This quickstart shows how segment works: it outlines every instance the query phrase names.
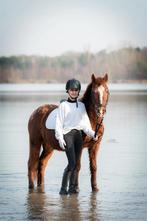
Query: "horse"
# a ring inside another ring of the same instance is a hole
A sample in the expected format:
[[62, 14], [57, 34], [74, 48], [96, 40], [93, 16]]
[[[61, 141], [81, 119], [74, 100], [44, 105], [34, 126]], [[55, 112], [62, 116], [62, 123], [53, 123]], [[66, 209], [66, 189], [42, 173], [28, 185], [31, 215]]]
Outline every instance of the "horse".
[[[46, 104], [39, 107], [31, 114], [28, 124], [29, 140], [30, 147], [29, 151], [28, 168], [28, 179], [29, 189], [33, 189], [35, 180], [37, 179], [37, 186], [44, 186], [44, 180], [45, 170], [48, 161], [52, 155], [54, 150], [64, 151], [60, 147], [58, 142], [55, 137], [55, 130], [46, 128], [45, 125], [46, 120], [49, 115], [54, 109], [59, 106], [52, 104]], [[104, 76], [100, 77], [96, 77], [94, 73], [91, 76], [91, 81], [87, 87], [87, 88], [80, 100], [82, 102], [85, 104], [86, 110], [90, 120], [92, 128], [95, 132], [95, 136], [99, 138], [96, 140], [94, 140], [83, 133], [83, 148], [87, 147], [88, 149], [90, 166], [91, 178], [91, 186], [93, 193], [99, 190], [97, 185], [97, 181], [96, 177], [97, 173], [97, 155], [103, 135], [104, 131], [104, 126], [103, 121], [104, 115], [106, 111], [106, 106], [108, 102], [109, 90], [107, 84], [108, 80], [108, 76], [107, 72]], [[76, 165], [77, 174], [78, 174], [76, 182], [77, 189], [79, 186], [79, 173], [81, 166], [81, 156]]]

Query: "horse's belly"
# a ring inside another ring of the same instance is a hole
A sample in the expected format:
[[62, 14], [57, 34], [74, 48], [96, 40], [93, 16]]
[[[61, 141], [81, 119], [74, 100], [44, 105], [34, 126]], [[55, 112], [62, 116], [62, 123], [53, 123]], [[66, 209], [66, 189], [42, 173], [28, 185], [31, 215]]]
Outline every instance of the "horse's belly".
[[49, 129], [55, 129], [55, 125], [57, 113], [58, 108], [55, 109], [51, 112], [47, 118], [47, 119], [45, 123], [46, 128]]

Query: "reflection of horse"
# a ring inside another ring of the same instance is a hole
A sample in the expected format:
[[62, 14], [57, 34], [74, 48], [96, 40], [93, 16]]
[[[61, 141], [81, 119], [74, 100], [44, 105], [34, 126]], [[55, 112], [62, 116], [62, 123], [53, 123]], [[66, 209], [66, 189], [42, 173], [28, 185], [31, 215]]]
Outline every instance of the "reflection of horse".
[[[28, 127], [29, 131], [30, 151], [28, 165], [29, 188], [34, 188], [34, 181], [36, 177], [38, 186], [42, 185], [44, 182], [44, 175], [46, 166], [48, 161], [52, 154], [54, 149], [61, 150], [59, 146], [58, 142], [55, 138], [55, 131], [45, 127], [45, 123], [48, 116], [51, 112], [53, 110], [58, 107], [55, 105], [44, 105], [35, 110], [30, 117]], [[108, 76], [106, 73], [104, 77], [95, 78], [94, 73], [91, 78], [91, 82], [88, 86], [81, 100], [85, 105], [87, 112], [88, 113], [93, 130], [97, 131], [98, 136], [98, 140], [95, 141], [85, 135], [83, 135], [84, 142], [82, 147], [88, 147], [90, 165], [91, 175], [91, 184], [93, 192], [98, 190], [96, 180], [96, 172], [97, 168], [96, 159], [98, 149], [103, 135], [104, 129], [103, 122], [102, 122], [104, 114], [106, 110], [106, 106], [108, 99], [109, 92], [107, 86]], [[80, 166], [80, 160], [76, 166], [77, 171], [79, 174]], [[41, 154], [40, 154], [41, 146], [42, 144], [43, 150]], [[77, 188], [78, 186], [78, 177], [77, 179]]]

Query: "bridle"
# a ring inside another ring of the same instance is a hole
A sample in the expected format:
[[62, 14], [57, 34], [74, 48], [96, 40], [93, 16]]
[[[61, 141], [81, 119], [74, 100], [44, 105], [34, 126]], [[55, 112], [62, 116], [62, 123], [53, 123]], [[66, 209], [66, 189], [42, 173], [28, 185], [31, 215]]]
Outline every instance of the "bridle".
[[[96, 98], [97, 92], [96, 94], [94, 90], [91, 91], [91, 93], [92, 99], [95, 110], [96, 116], [96, 127], [94, 137], [96, 138], [98, 132], [100, 127], [101, 127], [102, 123], [103, 123], [104, 115], [106, 112], [106, 108], [108, 101], [109, 95], [109, 91], [107, 87], [105, 86], [104, 85], [105, 91], [107, 94], [107, 99], [104, 106], [103, 104], [100, 104], [100, 102], [99, 103]], [[99, 102], [100, 100], [100, 99], [99, 97]], [[102, 114], [101, 112], [102, 109]]]

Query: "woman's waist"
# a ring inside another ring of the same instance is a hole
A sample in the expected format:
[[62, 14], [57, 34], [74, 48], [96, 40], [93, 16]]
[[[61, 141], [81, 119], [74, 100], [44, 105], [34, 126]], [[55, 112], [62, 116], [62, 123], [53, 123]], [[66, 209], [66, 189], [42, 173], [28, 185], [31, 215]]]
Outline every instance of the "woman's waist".
[[63, 134], [66, 134], [71, 131], [75, 132], [80, 131], [82, 131], [82, 128], [80, 126], [76, 126], [74, 127], [67, 127], [63, 128]]

